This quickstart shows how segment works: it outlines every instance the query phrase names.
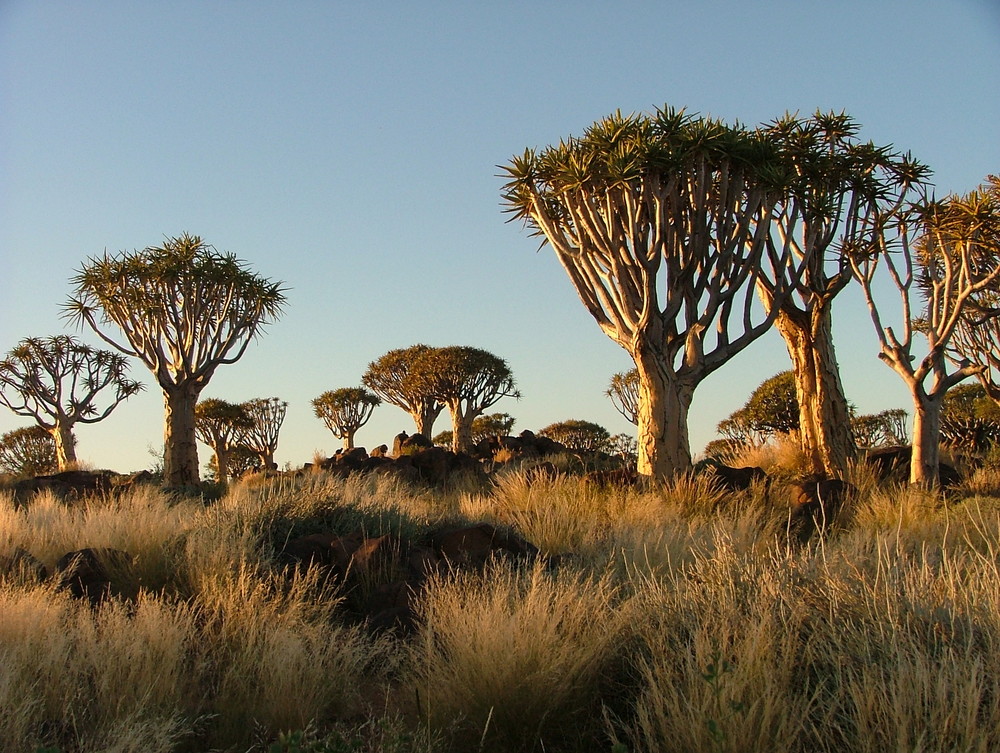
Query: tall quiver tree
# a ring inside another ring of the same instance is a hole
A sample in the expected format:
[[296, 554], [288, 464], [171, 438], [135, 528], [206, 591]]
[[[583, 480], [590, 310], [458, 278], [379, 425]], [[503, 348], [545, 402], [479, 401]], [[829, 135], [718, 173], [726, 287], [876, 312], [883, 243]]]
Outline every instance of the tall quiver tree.
[[239, 434], [236, 443], [257, 453], [263, 470], [273, 470], [277, 467], [274, 461], [274, 455], [277, 449], [279, 433], [287, 412], [288, 403], [276, 397], [258, 398], [241, 404], [240, 406], [248, 417], [249, 421], [247, 428]]
[[[1000, 285], [1000, 202], [995, 191], [987, 188], [939, 200], [926, 200], [889, 219], [874, 248], [859, 248], [851, 255], [853, 272], [862, 285], [879, 343], [879, 358], [901, 377], [909, 389], [914, 407], [910, 483], [934, 486], [938, 481], [941, 404], [947, 391], [966, 378], [983, 372], [987, 366], [964, 358], [948, 369], [948, 352], [955, 332], [974, 297]], [[899, 328], [886, 324], [875, 296], [877, 274], [881, 269], [900, 295], [901, 312]], [[915, 334], [926, 337], [926, 354], [920, 359], [913, 352]]]
[[222, 484], [228, 483], [231, 451], [238, 445], [238, 438], [251, 428], [251, 420], [243, 406], [212, 398], [201, 401], [196, 405], [195, 416], [196, 437], [214, 451], [217, 479]]
[[[126, 355], [138, 357], [154, 375], [163, 392], [165, 405], [164, 470], [166, 484], [178, 486], [199, 483], [199, 473], [195, 426], [195, 408], [200, 394], [220, 365], [235, 363], [244, 353], [250, 341], [279, 315], [286, 301], [282, 285], [254, 274], [234, 254], [219, 252], [198, 237], [186, 234], [168, 239], [160, 246], [90, 259], [72, 280], [76, 290], [66, 306], [67, 317], [91, 327], [100, 337]], [[103, 330], [109, 325], [118, 326], [124, 338], [123, 343]]]
[[315, 415], [322, 420], [335, 437], [342, 439], [345, 451], [354, 448], [354, 438], [357, 432], [370, 418], [375, 408], [382, 403], [377, 395], [363, 388], [353, 387], [327, 391], [312, 401]]
[[775, 325], [784, 340], [792, 361], [798, 407], [798, 432], [803, 453], [812, 473], [842, 478], [856, 453], [850, 422], [850, 415], [837, 363], [832, 333], [831, 303], [853, 278], [845, 250], [870, 242], [878, 227], [876, 219], [899, 208], [912, 187], [924, 180], [926, 169], [900, 153], [857, 140], [858, 124], [846, 114], [818, 113], [808, 120], [789, 115], [772, 123], [768, 130], [779, 147], [791, 178], [785, 198], [775, 208], [775, 232], [768, 243], [788, 246], [798, 259], [807, 261], [791, 295], [775, 295], [767, 278], [757, 278], [758, 289], [765, 306], [778, 312]]
[[437, 418], [445, 407], [444, 403], [429, 395], [422, 388], [426, 382], [416, 370], [421, 355], [432, 349], [422, 343], [405, 348], [391, 350], [369, 365], [362, 379], [363, 384], [383, 400], [404, 410], [413, 418], [416, 426], [416, 432], [428, 439], [432, 438], [433, 425]]
[[624, 418], [634, 425], [638, 425], [639, 403], [639, 378], [638, 371], [634, 368], [627, 371], [614, 374], [611, 378], [608, 389], [604, 393], [609, 398], [616, 409]]
[[[18, 415], [34, 418], [38, 426], [49, 432], [54, 442], [57, 465], [60, 470], [65, 470], [76, 462], [74, 427], [77, 423], [95, 423], [104, 419], [123, 401], [141, 390], [144, 385], [127, 378], [128, 362], [124, 356], [110, 351], [95, 349], [70, 336], [59, 335], [47, 338], [29, 338], [21, 341], [0, 363], [0, 401]], [[98, 407], [98, 401], [107, 401], [106, 407]]]
[[452, 448], [454, 452], [469, 452], [473, 446], [472, 424], [487, 409], [504, 397], [520, 398], [511, 371], [504, 360], [484, 350], [465, 346], [453, 346], [441, 348], [427, 348], [415, 363], [415, 374], [420, 375], [417, 390], [449, 406], [452, 420]]
[[759, 312], [753, 290], [766, 274], [776, 305], [796, 281], [794, 256], [788, 247], [768, 248], [774, 203], [786, 180], [769, 135], [664, 108], [651, 116], [615, 114], [591, 126], [581, 138], [571, 138], [537, 153], [529, 150], [503, 167], [509, 178], [502, 195], [510, 213], [526, 223], [552, 247], [581, 300], [603, 331], [631, 355], [639, 375], [638, 472], [649, 477], [668, 478], [691, 467], [687, 418], [696, 385], [768, 330], [778, 311]]

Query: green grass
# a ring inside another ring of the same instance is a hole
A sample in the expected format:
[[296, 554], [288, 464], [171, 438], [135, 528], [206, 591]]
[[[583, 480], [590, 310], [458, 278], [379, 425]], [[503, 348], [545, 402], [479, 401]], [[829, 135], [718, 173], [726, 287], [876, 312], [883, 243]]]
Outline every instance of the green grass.
[[[16, 572], [0, 576], [0, 739], [12, 751], [203, 753], [210, 751], [340, 752], [579, 751], [981, 751], [1000, 750], [1000, 571], [1000, 476], [983, 470], [945, 497], [906, 487], [881, 486], [860, 468], [851, 477], [860, 490], [828, 537], [792, 547], [783, 532], [787, 509], [780, 484], [730, 495], [691, 477], [657, 489], [601, 489], [570, 475], [528, 481], [527, 471], [509, 472], [491, 489], [416, 490], [388, 478], [336, 479], [324, 473], [239, 483], [214, 505], [140, 488], [125, 496], [65, 504], [45, 493], [18, 507], [0, 491], [0, 557], [24, 548], [50, 568], [62, 553], [86, 547], [111, 547], [132, 553], [136, 565], [123, 574], [135, 599], [112, 599], [96, 609]], [[437, 525], [485, 521], [515, 531], [538, 546], [544, 556], [535, 564], [494, 563], [483, 572], [445, 572], [433, 579], [417, 600], [418, 626], [409, 638], [373, 633], [344, 616], [346, 595], [311, 571], [288, 578], [276, 557], [283, 540], [314, 531], [388, 533], [419, 544]]]

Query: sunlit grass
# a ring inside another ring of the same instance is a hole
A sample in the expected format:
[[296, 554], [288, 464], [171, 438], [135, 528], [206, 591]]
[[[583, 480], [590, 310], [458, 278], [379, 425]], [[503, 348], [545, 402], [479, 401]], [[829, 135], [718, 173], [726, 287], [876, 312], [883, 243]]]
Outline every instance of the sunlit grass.
[[[262, 751], [282, 733], [305, 729], [298, 739], [349, 751], [612, 751], [775, 751], [1000, 750], [1000, 680], [992, 669], [1000, 659], [1000, 504], [987, 471], [945, 494], [879, 483], [860, 465], [848, 477], [858, 490], [835, 531], [802, 545], [786, 537], [787, 491], [779, 481], [731, 494], [696, 476], [653, 487], [604, 488], [566, 473], [550, 477], [507, 471], [492, 488], [432, 491], [385, 476], [341, 479], [324, 472], [238, 482], [216, 503], [170, 496], [151, 487], [67, 504], [44, 492], [18, 506], [0, 493], [0, 561], [20, 548], [51, 567], [64, 552], [86, 547], [119, 549], [132, 554], [130, 599], [113, 598], [96, 607], [15, 572], [0, 575], [0, 735], [4, 749], [32, 751], [47, 744], [69, 751]], [[535, 543], [543, 555], [537, 562], [494, 562], [483, 572], [443, 571], [417, 593], [415, 636], [375, 634], [344, 616], [345, 594], [316, 570], [291, 573], [282, 567], [280, 548], [293, 537], [313, 532], [387, 534], [421, 545], [437, 526], [486, 521]]]

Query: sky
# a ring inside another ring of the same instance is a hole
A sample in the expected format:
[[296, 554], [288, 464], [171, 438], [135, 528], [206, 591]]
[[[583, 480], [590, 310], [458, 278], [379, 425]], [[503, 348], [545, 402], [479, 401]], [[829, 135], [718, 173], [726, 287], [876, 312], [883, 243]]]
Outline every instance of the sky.
[[[90, 257], [153, 246], [186, 232], [245, 260], [258, 274], [287, 284], [288, 307], [236, 364], [220, 367], [202, 395], [236, 402], [273, 395], [289, 403], [275, 460], [295, 468], [342, 445], [312, 413], [311, 400], [327, 390], [358, 385], [367, 365], [389, 350], [416, 344], [478, 346], [508, 361], [522, 395], [487, 409], [516, 417], [514, 433], [570, 419], [594, 421], [614, 433], [635, 433], [604, 395], [611, 376], [633, 365], [587, 314], [552, 251], [502, 213], [500, 169], [514, 154], [555, 143], [615, 111], [648, 112], [664, 104], [752, 126], [791, 112], [846, 111], [862, 125], [860, 137], [908, 151], [932, 168], [936, 193], [967, 193], [1000, 167], [1000, 3], [996, 0], [748, 0], [577, 2], [285, 2], [0, 0], [0, 354], [24, 338], [73, 334], [91, 345], [106, 347], [93, 332], [74, 328], [60, 317], [74, 274]], [[101, 423], [77, 427], [78, 455], [87, 465], [127, 472], [152, 466], [163, 439], [163, 396], [146, 368], [136, 361], [131, 375], [148, 386]], [[848, 289], [834, 307], [836, 345], [847, 396], [862, 414], [910, 405], [902, 381], [878, 359], [873, 327], [860, 294]], [[780, 336], [770, 333], [700, 384], [689, 417], [693, 451], [714, 438], [717, 423], [744, 404], [760, 381], [791, 366]], [[414, 426], [408, 414], [383, 404], [356, 438], [369, 449]], [[0, 433], [32, 423], [0, 406]], [[445, 412], [434, 431], [450, 429]]]

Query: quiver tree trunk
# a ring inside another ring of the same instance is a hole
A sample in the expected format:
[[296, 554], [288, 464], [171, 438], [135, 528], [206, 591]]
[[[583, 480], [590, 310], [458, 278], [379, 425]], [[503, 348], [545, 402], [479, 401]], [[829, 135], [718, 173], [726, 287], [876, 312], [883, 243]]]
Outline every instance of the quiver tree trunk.
[[53, 428], [49, 430], [54, 442], [56, 455], [57, 466], [59, 471], [69, 470], [77, 461], [75, 450], [75, 440], [71, 426], [61, 423], [57, 423]]
[[432, 438], [433, 425], [443, 408], [438, 404], [430, 403], [409, 412], [414, 421], [417, 433], [428, 439]]
[[691, 456], [688, 429], [688, 415], [693, 396], [693, 387], [686, 384], [665, 366], [665, 359], [650, 348], [634, 356], [639, 379], [639, 406], [637, 432], [638, 455], [637, 470], [639, 475], [657, 479], [671, 478], [689, 469], [691, 465]]
[[781, 309], [776, 320], [776, 326], [783, 338], [792, 361], [799, 409], [799, 434], [802, 451], [808, 465], [808, 473], [837, 478], [845, 477], [850, 463], [856, 456], [856, 447], [850, 425], [850, 413], [841, 380], [833, 343], [831, 314], [828, 305], [816, 305], [806, 312]]
[[195, 411], [200, 389], [188, 384], [164, 388], [165, 410], [164, 456], [164, 480], [167, 486], [186, 486], [200, 483], [195, 425]]
[[939, 478], [940, 448], [940, 417], [942, 397], [931, 398], [921, 394], [914, 394], [913, 442], [910, 469], [910, 483], [928, 487], [937, 485]]
[[466, 415], [462, 409], [461, 402], [450, 405], [452, 424], [452, 434], [453, 438], [452, 447], [453, 452], [457, 453], [462, 452], [466, 453], [470, 452], [473, 446], [472, 424], [475, 417], [474, 414]]
[[215, 455], [217, 468], [216, 472], [219, 483], [224, 484], [228, 483], [229, 479], [229, 458], [230, 452], [227, 446], [224, 448], [220, 446], [215, 449]]

